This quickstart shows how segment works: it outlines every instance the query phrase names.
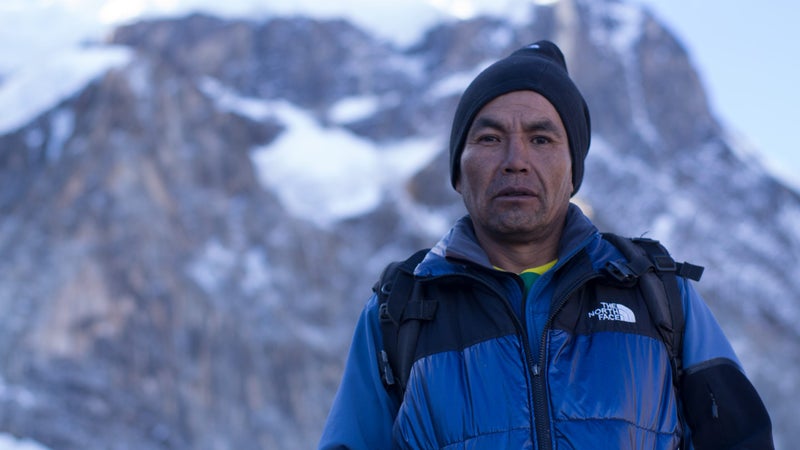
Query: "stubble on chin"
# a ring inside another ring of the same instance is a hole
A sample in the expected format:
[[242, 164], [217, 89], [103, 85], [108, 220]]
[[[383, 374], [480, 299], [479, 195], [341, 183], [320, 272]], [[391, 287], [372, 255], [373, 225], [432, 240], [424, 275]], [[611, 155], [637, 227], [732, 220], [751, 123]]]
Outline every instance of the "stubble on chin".
[[482, 220], [483, 233], [490, 236], [493, 240], [524, 243], [541, 238], [549, 233], [550, 229], [544, 216], [545, 209], [542, 204], [537, 207], [508, 207], [498, 210], [490, 210]]

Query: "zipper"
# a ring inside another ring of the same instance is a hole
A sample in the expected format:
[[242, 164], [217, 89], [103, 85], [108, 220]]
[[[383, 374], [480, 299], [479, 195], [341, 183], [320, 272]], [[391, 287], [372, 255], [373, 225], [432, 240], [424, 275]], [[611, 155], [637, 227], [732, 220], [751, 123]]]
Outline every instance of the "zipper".
[[547, 380], [543, 370], [546, 366], [547, 346], [547, 335], [555, 317], [565, 304], [568, 299], [581, 287], [591, 280], [603, 276], [594, 271], [587, 273], [573, 282], [561, 297], [553, 305], [543, 330], [539, 344], [539, 351], [538, 360], [532, 365], [534, 405], [534, 422], [539, 450], [552, 449], [552, 438], [550, 434], [550, 418], [547, 385]]
[[[501, 300], [512, 319], [521, 339], [527, 365], [532, 375], [534, 405], [533, 418], [535, 431], [539, 450], [552, 449], [552, 440], [550, 434], [549, 414], [546, 378], [542, 370], [545, 365], [546, 351], [546, 337], [551, 326], [554, 318], [569, 298], [584, 284], [593, 279], [603, 277], [599, 273], [592, 271], [575, 280], [554, 305], [545, 324], [539, 346], [539, 355], [537, 361], [531, 348], [526, 327], [513, 309], [510, 303], [503, 293], [483, 278], [467, 273], [446, 274], [430, 277], [425, 282], [450, 278], [458, 278], [472, 280], [485, 287]], [[527, 299], [523, 294], [522, 301], [522, 314], [525, 314]]]

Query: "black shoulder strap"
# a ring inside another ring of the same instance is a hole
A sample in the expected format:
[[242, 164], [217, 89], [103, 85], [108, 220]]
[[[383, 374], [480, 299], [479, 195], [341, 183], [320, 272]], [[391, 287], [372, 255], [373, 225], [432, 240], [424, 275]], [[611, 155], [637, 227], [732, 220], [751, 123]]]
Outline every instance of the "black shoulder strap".
[[388, 390], [393, 391], [401, 398], [406, 385], [413, 361], [421, 321], [432, 320], [435, 314], [437, 302], [424, 299], [421, 293], [421, 287], [416, 281], [413, 274], [414, 270], [430, 249], [424, 249], [417, 252], [404, 261], [391, 262], [384, 270], [380, 278], [373, 288], [379, 300], [379, 312], [383, 344], [383, 348], [379, 350], [378, 359], [382, 378]]
[[[677, 264], [659, 241], [645, 238], [626, 238], [605, 232], [602, 236], [622, 252], [628, 262], [610, 262], [606, 270], [619, 281], [633, 284], [637, 281], [651, 318], [668, 350], [671, 365], [673, 382], [676, 392], [680, 392], [683, 375], [683, 365], [682, 354], [685, 319], [678, 281], [679, 276], [699, 281], [705, 268], [685, 262]], [[681, 408], [678, 419], [685, 427], [686, 421], [685, 415]], [[688, 448], [688, 439], [683, 438], [680, 445], [681, 450]], [[682, 397], [678, 395], [679, 402]]]
[[676, 263], [662, 244], [658, 241], [645, 238], [626, 238], [610, 233], [604, 233], [603, 237], [619, 249], [628, 261], [624, 262], [609, 262], [605, 270], [620, 282], [633, 284], [637, 281], [647, 306], [649, 314], [669, 352], [673, 374], [673, 381], [677, 387], [683, 374], [682, 353], [685, 321], [682, 302], [677, 277], [684, 277], [699, 281], [704, 268], [688, 263]]

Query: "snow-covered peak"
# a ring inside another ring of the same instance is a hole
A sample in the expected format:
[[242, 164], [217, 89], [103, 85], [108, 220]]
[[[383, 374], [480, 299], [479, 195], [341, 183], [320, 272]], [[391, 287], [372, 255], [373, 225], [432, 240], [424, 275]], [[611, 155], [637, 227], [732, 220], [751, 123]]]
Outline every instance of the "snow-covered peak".
[[89, 41], [100, 41], [113, 26], [145, 18], [172, 17], [197, 12], [204, 12], [227, 18], [259, 18], [300, 15], [325, 19], [344, 18], [368, 30], [374, 34], [401, 45], [411, 44], [432, 25], [446, 20], [463, 19], [479, 15], [496, 15], [512, 20], [524, 20], [531, 3], [542, 4], [555, 3], [559, 0], [405, 0], [401, 3], [388, 0], [345, 0], [333, 2], [321, 2], [317, 0], [228, 0], [224, 2], [212, 0], [4, 0], [0, 6], [0, 74], [49, 54]]
[[0, 134], [11, 132], [50, 108], [111, 68], [127, 62], [126, 54], [118, 49], [106, 49], [102, 44], [106, 35], [114, 26], [137, 19], [185, 15], [194, 12], [204, 12], [231, 18], [264, 18], [276, 15], [286, 16], [299, 15], [322, 18], [344, 18], [387, 40], [402, 46], [412, 43], [430, 26], [449, 18], [463, 18], [478, 14], [504, 14], [529, 2], [510, 0], [405, 0], [400, 8], [395, 2], [367, 0], [351, 0], [332, 2], [320, 2], [316, 0], [271, 1], [255, 0], [142, 0], [134, 2], [127, 0], [5, 0], [0, 7], [0, 111], [4, 111], [0, 125]]
[[47, 448], [32, 440], [26, 439], [17, 439], [10, 435], [0, 433], [0, 450], [50, 450]]
[[0, 134], [11, 132], [29, 122], [41, 113], [50, 109], [61, 101], [79, 90], [98, 75], [104, 73], [110, 68], [124, 64], [129, 60], [130, 54], [126, 49], [110, 47], [92, 47], [83, 49], [73, 48], [65, 49], [43, 59], [37, 64], [29, 64], [21, 67], [0, 86], [0, 109], [3, 113], [0, 117]]

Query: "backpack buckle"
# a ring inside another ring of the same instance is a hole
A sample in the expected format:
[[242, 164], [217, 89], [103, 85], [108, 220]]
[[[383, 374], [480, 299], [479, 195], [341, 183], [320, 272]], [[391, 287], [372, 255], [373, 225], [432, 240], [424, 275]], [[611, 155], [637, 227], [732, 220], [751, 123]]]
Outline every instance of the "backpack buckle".
[[388, 308], [388, 303], [381, 303], [379, 306], [379, 318], [382, 323], [394, 323], [394, 321], [389, 313]]
[[382, 376], [384, 382], [387, 387], [395, 385], [396, 379], [394, 375], [390, 364], [388, 355], [385, 350], [380, 350], [380, 355], [379, 359], [381, 368]]
[[669, 256], [659, 255], [653, 257], [653, 263], [655, 267], [658, 271], [669, 272], [673, 272], [677, 271], [677, 265], [673, 259]]
[[626, 264], [620, 261], [608, 261], [605, 266], [605, 271], [615, 279], [620, 282], [627, 283], [634, 281], [637, 278], [637, 274]]

